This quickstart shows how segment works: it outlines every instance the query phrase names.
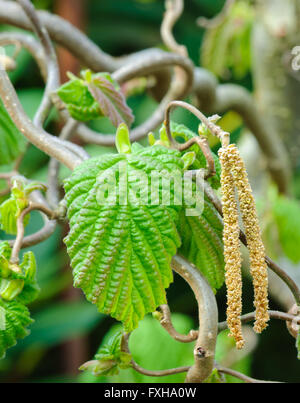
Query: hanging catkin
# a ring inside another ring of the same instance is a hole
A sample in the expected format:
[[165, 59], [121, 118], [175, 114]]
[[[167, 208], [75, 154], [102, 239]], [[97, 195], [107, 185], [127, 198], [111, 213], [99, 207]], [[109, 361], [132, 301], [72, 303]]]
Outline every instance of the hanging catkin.
[[231, 168], [231, 172], [238, 192], [239, 202], [241, 212], [247, 241], [247, 245], [249, 250], [251, 274], [253, 278], [254, 294], [254, 305], [256, 309], [256, 320], [254, 325], [254, 329], [257, 333], [261, 333], [267, 325], [269, 320], [268, 307], [268, 278], [267, 265], [265, 261], [265, 249], [262, 240], [254, 199], [244, 163], [236, 146], [233, 144], [226, 147], [226, 154]]
[[221, 175], [222, 198], [224, 227], [223, 232], [225, 268], [225, 279], [227, 291], [227, 322], [230, 334], [235, 339], [237, 348], [240, 349], [244, 346], [244, 341], [242, 333], [242, 326], [240, 317], [242, 312], [242, 285], [241, 262], [241, 256], [239, 244], [239, 227], [237, 203], [235, 197], [235, 191], [233, 179], [231, 172], [231, 166], [228, 159], [227, 149], [219, 149], [219, 156], [222, 169]]

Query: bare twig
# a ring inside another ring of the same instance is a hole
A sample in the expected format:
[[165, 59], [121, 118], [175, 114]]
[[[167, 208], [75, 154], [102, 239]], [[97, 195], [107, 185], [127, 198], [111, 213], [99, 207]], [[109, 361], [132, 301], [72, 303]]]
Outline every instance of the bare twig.
[[73, 169], [81, 163], [81, 159], [75, 155], [69, 150], [60, 145], [55, 139], [55, 137], [46, 132], [42, 128], [38, 129], [30, 120], [24, 111], [23, 107], [21, 105], [15, 90], [10, 81], [4, 69], [0, 68], [0, 95], [7, 110], [16, 126], [30, 142], [50, 156], [55, 158], [71, 169]]
[[197, 19], [197, 23], [200, 27], [208, 29], [213, 28], [215, 28], [220, 25], [229, 14], [230, 10], [236, 0], [226, 0], [222, 10], [221, 11], [218, 15], [211, 19], [208, 19], [204, 17], [200, 17]]
[[237, 371], [233, 370], [229, 368], [225, 368], [218, 365], [216, 367], [219, 372], [235, 377], [245, 382], [246, 383], [282, 383], [280, 382], [273, 381], [259, 380], [255, 379], [247, 376]]
[[184, 8], [184, 4], [183, 0], [165, 0], [165, 6], [166, 10], [164, 16], [161, 26], [161, 36], [165, 44], [170, 50], [183, 56], [188, 56], [188, 53], [186, 47], [177, 43], [173, 35], [172, 31], [175, 24], [181, 15]]
[[[144, 375], [158, 377], [170, 375], [181, 373], [189, 371], [190, 367], [188, 366], [181, 367], [163, 370], [148, 370], [142, 367], [138, 364], [136, 363], [134, 359], [132, 359], [131, 362], [132, 367], [138, 372]], [[121, 347], [123, 351], [128, 353], [130, 354], [129, 344], [129, 340], [130, 334], [124, 334], [122, 340], [122, 345]]]
[[[268, 312], [271, 319], [281, 320], [289, 322], [293, 322], [297, 316], [290, 314], [278, 311], [274, 311], [270, 310]], [[241, 319], [242, 323], [247, 323], [252, 321], [255, 320], [255, 312], [252, 312], [241, 316]], [[224, 330], [227, 329], [227, 323], [225, 320], [224, 322], [220, 322], [218, 325], [219, 332]], [[300, 318], [298, 318], [298, 322], [300, 325]]]
[[[52, 220], [46, 219], [44, 225], [41, 230], [40, 230], [33, 234], [24, 237], [22, 240], [20, 248], [21, 249], [30, 247], [40, 243], [47, 239], [53, 234], [55, 230], [57, 225], [56, 220]], [[13, 241], [9, 241], [10, 246], [13, 247], [15, 242], [15, 241], [11, 240]]]
[[180, 342], [184, 343], [188, 343], [196, 340], [198, 336], [198, 331], [194, 330], [192, 330], [186, 335], [181, 334], [177, 332], [173, 325], [171, 318], [171, 314], [170, 309], [168, 305], [162, 305], [161, 304], [160, 309], [162, 312], [163, 316], [161, 320], [160, 319], [160, 323], [165, 330], [169, 333], [172, 338]]
[[21, 212], [21, 213], [17, 220], [17, 236], [13, 246], [10, 261], [15, 264], [18, 264], [19, 260], [19, 253], [22, 247], [22, 243], [23, 241], [25, 228], [24, 227], [24, 220], [25, 216], [34, 210], [38, 210], [45, 214], [46, 215], [51, 219], [55, 218], [55, 215], [53, 211], [49, 209], [46, 205], [38, 203], [30, 202], [29, 206]]
[[181, 107], [187, 110], [196, 116], [209, 130], [212, 134], [219, 138], [221, 142], [223, 147], [226, 147], [229, 143], [229, 133], [224, 131], [223, 129], [214, 123], [216, 116], [212, 116], [211, 118], [207, 118], [205, 115], [192, 105], [182, 101], [171, 101], [166, 109], [165, 116], [165, 124], [168, 137], [171, 144], [175, 142], [171, 134], [170, 127], [170, 114], [172, 109], [176, 107]]
[[38, 127], [42, 127], [44, 122], [47, 117], [50, 110], [52, 104], [50, 96], [52, 92], [56, 90], [60, 85], [58, 64], [55, 51], [54, 49], [47, 31], [41, 22], [37, 14], [35, 9], [32, 4], [29, 0], [17, 0], [17, 1], [25, 12], [41, 42], [43, 49], [44, 57], [46, 61], [47, 71], [47, 81], [45, 90], [44, 95], [38, 110], [34, 118], [34, 124]]

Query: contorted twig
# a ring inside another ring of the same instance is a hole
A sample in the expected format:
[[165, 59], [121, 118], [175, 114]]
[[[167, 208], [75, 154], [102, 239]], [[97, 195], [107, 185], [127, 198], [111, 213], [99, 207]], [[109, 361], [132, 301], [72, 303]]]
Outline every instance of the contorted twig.
[[58, 64], [55, 51], [47, 31], [41, 23], [35, 9], [32, 4], [29, 0], [16, 0], [18, 2], [25, 12], [31, 23], [34, 30], [38, 36], [41, 42], [43, 49], [44, 57], [46, 61], [47, 75], [47, 81], [45, 90], [44, 95], [38, 110], [34, 118], [34, 123], [37, 127], [41, 127], [46, 119], [50, 110], [52, 103], [50, 97], [51, 93], [57, 89], [60, 85]]
[[165, 304], [160, 306], [160, 310], [161, 310], [163, 316], [161, 320], [160, 321], [161, 326], [168, 332], [173, 339], [179, 341], [183, 343], [188, 343], [193, 341], [197, 339], [198, 335], [198, 331], [194, 330], [192, 330], [186, 335], [181, 334], [177, 332], [173, 325], [171, 318], [171, 314], [169, 306]]
[[71, 169], [73, 169], [82, 162], [81, 158], [75, 155], [56, 141], [56, 138], [45, 131], [41, 128], [37, 128], [29, 119], [21, 105], [15, 90], [10, 81], [4, 69], [0, 68], [0, 95], [7, 110], [16, 126], [30, 142], [49, 155], [57, 159]]
[[[142, 367], [137, 363], [136, 363], [134, 359], [131, 359], [131, 364], [133, 368], [134, 369], [138, 372], [144, 375], [149, 376], [159, 377], [176, 374], [185, 372], [189, 371], [190, 367], [191, 366], [186, 366], [182, 367], [174, 368], [163, 370], [149, 370]], [[126, 352], [126, 353], [130, 354], [129, 344], [129, 340], [130, 334], [124, 334], [122, 338], [122, 345], [121, 347], [122, 351]]]
[[19, 260], [19, 253], [22, 247], [22, 243], [24, 236], [24, 219], [26, 215], [27, 215], [34, 210], [38, 210], [47, 215], [50, 220], [54, 219], [55, 217], [55, 213], [46, 206], [46, 205], [38, 203], [30, 202], [28, 207], [22, 211], [20, 215], [17, 220], [17, 236], [15, 242], [14, 242], [10, 260], [12, 262], [10, 263], [18, 264]]
[[200, 27], [208, 29], [210, 28], [214, 28], [220, 25], [228, 15], [235, 1], [236, 0], [226, 0], [222, 10], [221, 11], [218, 15], [211, 19], [208, 19], [204, 17], [200, 17], [197, 19], [197, 23]]
[[200, 148], [205, 158], [207, 163], [205, 179], [215, 174], [215, 166], [213, 156], [206, 138], [202, 135], [194, 137], [183, 144], [180, 144], [176, 142], [172, 135], [170, 127], [170, 114], [172, 109], [176, 107], [181, 107], [187, 110], [193, 114], [210, 130], [217, 136], [221, 139], [222, 143], [227, 144], [227, 140], [229, 137], [229, 133], [223, 131], [220, 127], [216, 126], [213, 122], [216, 116], [209, 118], [202, 114], [199, 110], [193, 106], [185, 102], [181, 101], [173, 101], [168, 104], [165, 113], [165, 119], [164, 123], [169, 142], [172, 146], [180, 151], [183, 151], [189, 148], [194, 144], [197, 144]]
[[188, 56], [187, 48], [183, 45], [179, 45], [174, 38], [172, 31], [175, 24], [181, 15], [184, 8], [184, 4], [183, 0], [165, 0], [165, 4], [166, 12], [165, 10], [163, 21], [161, 25], [161, 36], [165, 44], [168, 48], [176, 53], [180, 54], [183, 56]]

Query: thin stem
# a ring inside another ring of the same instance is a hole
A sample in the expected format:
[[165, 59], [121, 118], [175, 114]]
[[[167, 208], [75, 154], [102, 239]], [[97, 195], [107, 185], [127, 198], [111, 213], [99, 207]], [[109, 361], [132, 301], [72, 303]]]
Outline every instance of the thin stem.
[[220, 13], [213, 18], [212, 19], [208, 19], [204, 17], [200, 17], [197, 19], [197, 23], [200, 27], [208, 29], [215, 28], [221, 24], [228, 15], [235, 1], [236, 0], [226, 0], [224, 5]]
[[187, 110], [196, 116], [210, 131], [214, 135], [219, 138], [221, 142], [223, 147], [225, 147], [229, 144], [229, 140], [230, 136], [229, 133], [223, 130], [213, 122], [215, 116], [208, 118], [200, 111], [194, 106], [183, 101], [171, 101], [166, 109], [165, 116], [165, 124], [168, 137], [171, 144], [174, 144], [174, 140], [171, 134], [170, 127], [170, 114], [172, 109], [176, 107], [181, 107]]
[[[278, 311], [274, 311], [270, 310], [268, 312], [271, 319], [281, 320], [289, 322], [294, 322], [296, 318], [296, 323], [300, 323], [300, 318], [298, 318], [297, 320], [297, 316], [290, 314]], [[241, 316], [241, 319], [242, 323], [247, 323], [252, 321], [255, 320], [255, 312], [252, 312]], [[219, 332], [220, 332], [227, 329], [228, 328], [227, 323], [226, 321], [218, 323], [218, 328]]]
[[[45, 219], [45, 223], [41, 230], [40, 230], [33, 234], [24, 237], [22, 240], [20, 248], [21, 249], [27, 248], [38, 244], [49, 238], [54, 232], [56, 228], [57, 223], [56, 220], [51, 220]], [[13, 247], [15, 243], [14, 239], [13, 241], [9, 241], [10, 246]]]
[[198, 331], [194, 330], [192, 330], [186, 335], [181, 334], [177, 332], [173, 325], [171, 318], [171, 314], [170, 309], [168, 305], [162, 305], [161, 304], [160, 309], [162, 312], [163, 316], [161, 320], [160, 321], [161, 326], [165, 329], [174, 340], [184, 343], [188, 343], [196, 340], [198, 336]]
[[25, 12], [31, 23], [34, 30], [38, 36], [42, 45], [47, 68], [47, 81], [45, 90], [43, 98], [36, 114], [34, 118], [34, 124], [38, 127], [42, 127], [45, 120], [51, 108], [52, 104], [50, 96], [52, 92], [56, 90], [60, 86], [59, 71], [58, 64], [56, 54], [47, 31], [41, 22], [32, 3], [28, 0], [17, 0]]
[[55, 218], [55, 213], [51, 210], [45, 205], [40, 203], [30, 202], [29, 206], [21, 212], [21, 213], [17, 220], [17, 236], [15, 241], [13, 247], [10, 260], [12, 263], [17, 264], [19, 263], [19, 254], [22, 247], [22, 246], [24, 235], [25, 230], [24, 223], [25, 216], [34, 210], [38, 210], [45, 214], [46, 215], [51, 219]]
[[[181, 373], [189, 371], [190, 367], [186, 366], [175, 368], [163, 370], [148, 370], [142, 367], [138, 364], [136, 363], [134, 359], [132, 359], [131, 362], [132, 367], [138, 372], [144, 375], [149, 376], [159, 377]], [[130, 334], [124, 334], [122, 340], [122, 351], [126, 352], [126, 353], [130, 354], [129, 344], [129, 340]]]
[[183, 56], [188, 56], [187, 48], [183, 45], [179, 45], [176, 41], [174, 37], [172, 32], [173, 28], [177, 21], [180, 17], [183, 12], [184, 8], [184, 4], [183, 0], [165, 0], [165, 6], [166, 12], [165, 10], [164, 16], [161, 27], [161, 36], [165, 45], [172, 51], [179, 54]]
[[218, 365], [216, 367], [218, 371], [219, 372], [235, 377], [245, 382], [246, 383], [282, 383], [280, 382], [272, 381], [260, 380], [249, 377], [237, 371], [233, 370], [229, 368], [225, 368]]

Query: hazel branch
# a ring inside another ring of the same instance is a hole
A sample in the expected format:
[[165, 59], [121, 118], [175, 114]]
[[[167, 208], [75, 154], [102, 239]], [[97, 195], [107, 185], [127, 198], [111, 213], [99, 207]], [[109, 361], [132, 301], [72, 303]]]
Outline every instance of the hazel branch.
[[63, 146], [51, 135], [41, 128], [37, 128], [30, 120], [26, 114], [19, 100], [15, 90], [9, 79], [8, 75], [3, 68], [0, 68], [0, 96], [11, 118], [17, 127], [21, 132], [30, 142], [50, 156], [55, 158], [72, 170], [81, 163], [81, 159]]
[[237, 371], [217, 365], [216, 367], [218, 371], [218, 372], [232, 376], [237, 378], [245, 382], [246, 383], [280, 383], [282, 382], [272, 381], [260, 380], [249, 377]]
[[184, 4], [183, 0], [165, 0], [165, 7], [166, 11], [165, 11], [163, 20], [161, 26], [161, 36], [165, 45], [172, 51], [175, 53], [181, 54], [183, 56], [188, 56], [188, 53], [186, 47], [177, 43], [174, 37], [172, 32], [173, 28], [177, 21], [180, 17], [183, 12], [184, 8]]
[[39, 38], [42, 45], [47, 71], [47, 80], [46, 87], [44, 93], [43, 98], [34, 118], [33, 123], [38, 127], [42, 127], [44, 122], [47, 117], [52, 105], [51, 99], [50, 97], [52, 92], [56, 90], [60, 86], [59, 71], [58, 64], [56, 54], [47, 31], [45, 27], [42, 24], [31, 1], [27, 0], [16, 0], [20, 5], [26, 14], [32, 25], [33, 29]]

